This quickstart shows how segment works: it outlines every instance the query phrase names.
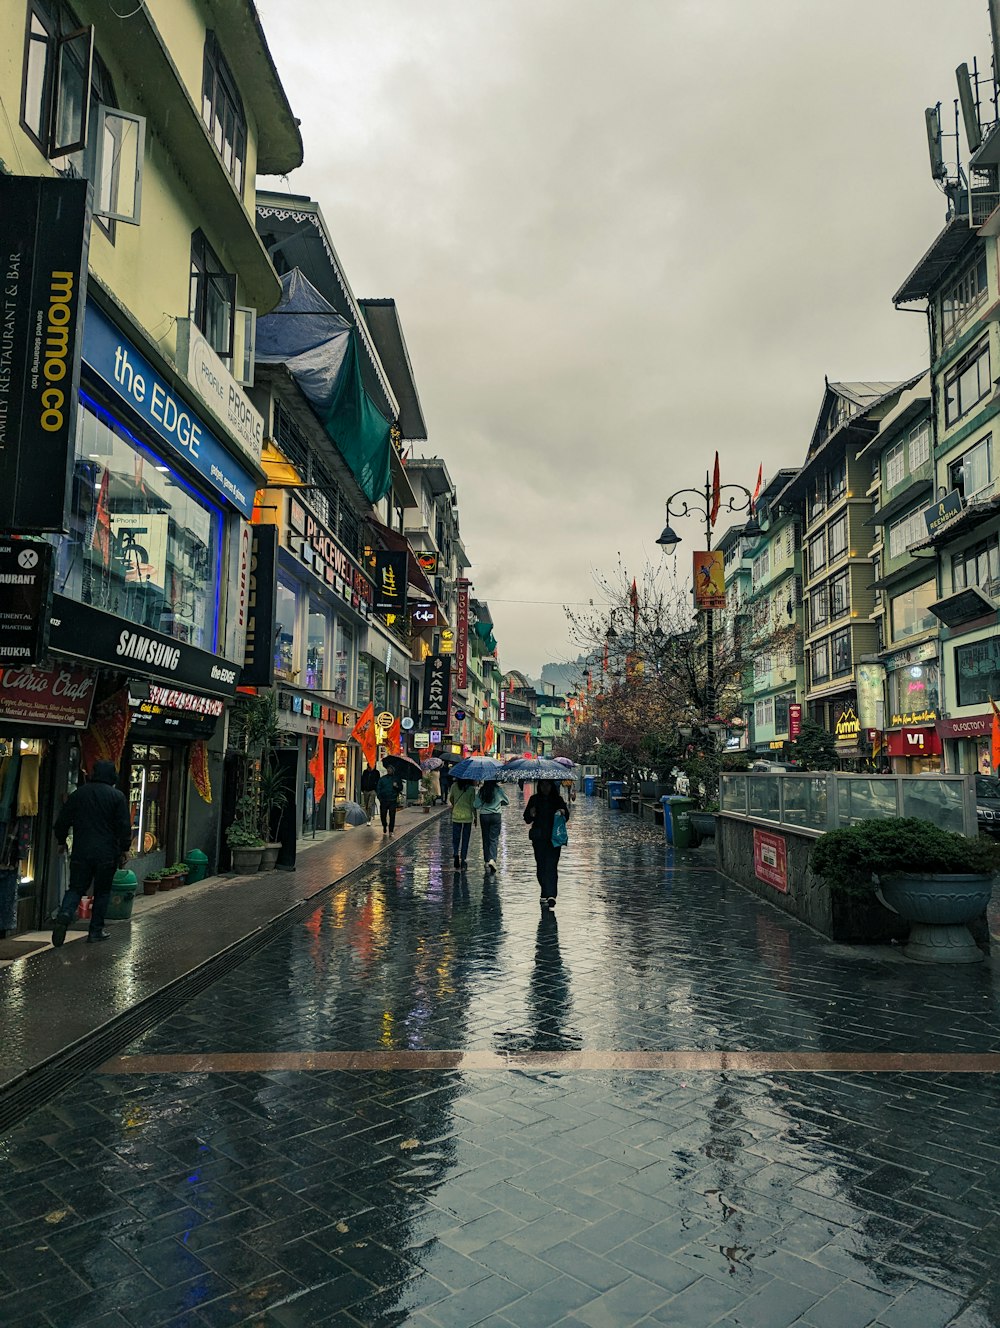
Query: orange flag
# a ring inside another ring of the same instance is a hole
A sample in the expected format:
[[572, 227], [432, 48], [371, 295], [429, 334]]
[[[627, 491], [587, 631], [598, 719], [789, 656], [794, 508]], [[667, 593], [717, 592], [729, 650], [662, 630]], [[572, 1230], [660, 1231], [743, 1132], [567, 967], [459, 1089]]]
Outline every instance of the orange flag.
[[762, 485], [762, 462], [759, 467], [755, 488], [751, 498], [750, 509], [751, 515], [755, 512], [757, 500], [761, 491]]
[[308, 770], [314, 781], [314, 798], [316, 803], [322, 801], [325, 791], [324, 729], [321, 723], [316, 750], [308, 765]]
[[358, 742], [362, 749], [368, 766], [372, 767], [376, 764], [377, 746], [375, 734], [375, 726], [374, 705], [371, 701], [360, 717], [352, 733], [352, 738]]
[[386, 735], [386, 748], [387, 754], [394, 755], [401, 755], [402, 753], [400, 716], [396, 716]]
[[492, 751], [495, 744], [495, 731], [492, 721], [489, 721], [486, 728], [483, 745], [484, 752], [488, 754]]

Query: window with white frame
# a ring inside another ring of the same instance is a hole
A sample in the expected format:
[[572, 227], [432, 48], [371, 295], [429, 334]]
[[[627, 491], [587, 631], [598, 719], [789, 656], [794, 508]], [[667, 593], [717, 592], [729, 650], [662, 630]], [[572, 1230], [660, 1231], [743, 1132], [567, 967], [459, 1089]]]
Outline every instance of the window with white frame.
[[754, 661], [754, 673], [755, 683], [759, 683], [771, 672], [773, 665], [771, 654], [763, 654], [756, 657]]
[[755, 725], [758, 729], [768, 727], [772, 725], [774, 720], [774, 702], [772, 697], [759, 699], [755, 703]]
[[990, 363], [989, 337], [985, 336], [951, 367], [944, 379], [945, 399], [945, 422], [948, 427], [967, 413], [992, 390]]
[[943, 292], [941, 302], [942, 337], [946, 339], [950, 338], [967, 316], [985, 300], [988, 288], [986, 252], [984, 248], [954, 283]]
[[967, 501], [988, 487], [992, 479], [992, 440], [989, 434], [948, 466], [950, 488], [957, 490], [963, 499]]
[[214, 33], [209, 33], [204, 47], [202, 116], [225, 168], [239, 192], [243, 193], [247, 136], [246, 120], [242, 101], [230, 68], [221, 51]]
[[784, 559], [789, 561], [793, 559], [795, 550], [795, 527], [793, 523], [786, 528], [784, 535]]
[[769, 548], [766, 547], [753, 561], [752, 568], [752, 581], [755, 588], [768, 578], [770, 570], [769, 559]]
[[906, 450], [903, 443], [900, 442], [887, 451], [885, 458], [885, 476], [887, 488], [891, 490], [903, 482], [906, 474]]
[[808, 552], [809, 568], [810, 574], [814, 574], [826, 565], [826, 550], [825, 533], [821, 532], [809, 541]]
[[930, 420], [924, 420], [913, 427], [909, 433], [907, 440], [909, 470], [911, 474], [930, 459]]
[[889, 525], [889, 558], [898, 558], [905, 554], [909, 546], [926, 537], [926, 524], [923, 517], [923, 508], [917, 508]]

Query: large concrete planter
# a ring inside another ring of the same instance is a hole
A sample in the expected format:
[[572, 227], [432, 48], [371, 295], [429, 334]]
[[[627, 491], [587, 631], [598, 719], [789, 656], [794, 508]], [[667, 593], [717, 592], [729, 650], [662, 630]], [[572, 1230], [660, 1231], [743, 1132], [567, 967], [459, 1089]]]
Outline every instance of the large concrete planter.
[[967, 964], [981, 962], [985, 956], [975, 943], [967, 925], [981, 916], [989, 904], [994, 880], [993, 875], [971, 874], [895, 875], [882, 880], [877, 893], [886, 905], [912, 924], [904, 954], [910, 959], [931, 963]]
[[239, 875], [256, 873], [259, 869], [263, 850], [263, 845], [252, 847], [231, 847], [232, 867], [235, 874]]
[[711, 812], [691, 810], [688, 815], [691, 825], [695, 829], [700, 840], [710, 839], [714, 840], [716, 836], [716, 821], [715, 814]]

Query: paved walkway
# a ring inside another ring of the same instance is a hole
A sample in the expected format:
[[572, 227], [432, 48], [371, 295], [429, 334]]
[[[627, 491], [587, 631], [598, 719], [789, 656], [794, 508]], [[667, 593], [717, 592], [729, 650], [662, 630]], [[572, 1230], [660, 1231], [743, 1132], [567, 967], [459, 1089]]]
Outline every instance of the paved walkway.
[[516, 805], [507, 814], [498, 878], [452, 871], [446, 822], [397, 844], [232, 972], [0, 1140], [0, 1321], [8, 1328], [264, 1325], [605, 1326], [648, 1324], [726, 1328], [995, 1328], [1000, 1322], [1000, 1096], [1000, 985], [990, 964], [959, 970], [915, 968], [892, 949], [840, 949], [715, 874], [705, 852], [675, 857], [649, 827], [581, 801], [565, 855], [557, 914], [542, 916]]

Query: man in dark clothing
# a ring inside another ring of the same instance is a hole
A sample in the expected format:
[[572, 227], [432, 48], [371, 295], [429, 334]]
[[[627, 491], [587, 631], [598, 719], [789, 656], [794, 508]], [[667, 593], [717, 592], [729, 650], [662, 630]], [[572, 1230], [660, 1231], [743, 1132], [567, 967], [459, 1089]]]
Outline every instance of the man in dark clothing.
[[394, 833], [395, 823], [399, 797], [402, 791], [402, 781], [400, 777], [387, 772], [379, 778], [376, 789], [379, 805], [383, 835], [390, 835]]
[[376, 797], [376, 792], [380, 777], [377, 767], [371, 766], [366, 768], [362, 775], [360, 784], [362, 797], [362, 806], [370, 824], [374, 816]]
[[56, 947], [63, 945], [67, 928], [76, 914], [81, 899], [93, 883], [94, 897], [88, 943], [108, 939], [109, 935], [104, 926], [115, 870], [125, 862], [131, 841], [129, 806], [124, 794], [117, 788], [117, 773], [111, 761], [96, 761], [90, 782], [77, 788], [65, 802], [55, 821], [54, 832], [61, 853], [65, 853], [67, 835], [72, 829], [74, 838], [70, 865], [69, 886], [56, 915], [51, 942]]

